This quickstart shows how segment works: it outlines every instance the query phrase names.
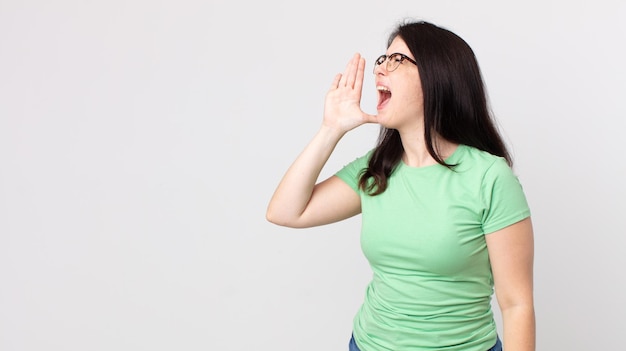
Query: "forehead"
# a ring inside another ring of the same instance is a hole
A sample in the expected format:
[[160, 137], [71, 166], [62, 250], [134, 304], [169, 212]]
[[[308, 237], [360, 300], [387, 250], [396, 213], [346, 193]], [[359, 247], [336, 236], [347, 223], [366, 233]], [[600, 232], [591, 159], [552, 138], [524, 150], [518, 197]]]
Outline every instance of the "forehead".
[[406, 55], [410, 57], [412, 57], [411, 53], [403, 39], [398, 36], [396, 36], [387, 50], [387, 55], [394, 53], [401, 53]]

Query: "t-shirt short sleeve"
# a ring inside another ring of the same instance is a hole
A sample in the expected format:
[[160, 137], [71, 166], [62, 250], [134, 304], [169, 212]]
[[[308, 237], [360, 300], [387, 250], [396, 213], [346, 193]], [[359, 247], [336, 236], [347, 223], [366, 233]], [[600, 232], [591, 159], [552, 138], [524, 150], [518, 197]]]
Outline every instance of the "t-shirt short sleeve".
[[484, 210], [482, 220], [483, 232], [487, 234], [497, 231], [526, 218], [530, 216], [530, 210], [520, 182], [504, 159], [499, 158], [493, 164], [486, 172], [482, 183], [482, 187], [481, 191], [484, 204]]
[[345, 166], [335, 174], [335, 175], [341, 179], [351, 187], [355, 192], [360, 193], [360, 190], [358, 185], [360, 177], [364, 169], [366, 169], [368, 165], [368, 162], [371, 151], [365, 155], [361, 156]]

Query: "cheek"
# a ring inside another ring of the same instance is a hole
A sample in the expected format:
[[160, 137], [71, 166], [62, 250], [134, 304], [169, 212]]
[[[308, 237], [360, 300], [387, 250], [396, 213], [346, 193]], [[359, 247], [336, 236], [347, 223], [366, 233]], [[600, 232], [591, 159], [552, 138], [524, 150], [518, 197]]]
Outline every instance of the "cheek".
[[412, 87], [411, 86], [412, 91], [413, 99], [419, 103], [421, 105], [423, 105], [423, 92], [421, 86], [421, 85], [418, 80], [418, 82]]
[[423, 95], [421, 89], [419, 89], [419, 86], [411, 86], [406, 89], [399, 99], [402, 105], [407, 107], [416, 107], [423, 108]]

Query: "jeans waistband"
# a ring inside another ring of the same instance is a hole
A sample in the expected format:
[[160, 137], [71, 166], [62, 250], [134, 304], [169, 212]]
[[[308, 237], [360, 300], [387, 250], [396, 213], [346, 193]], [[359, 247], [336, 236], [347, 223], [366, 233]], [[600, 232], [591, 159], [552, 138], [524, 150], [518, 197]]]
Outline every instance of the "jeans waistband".
[[[358, 347], [355, 341], [353, 336], [352, 336], [349, 343], [349, 351], [361, 351]], [[496, 342], [496, 343], [493, 347], [486, 351], [502, 351], [502, 344], [498, 336]]]

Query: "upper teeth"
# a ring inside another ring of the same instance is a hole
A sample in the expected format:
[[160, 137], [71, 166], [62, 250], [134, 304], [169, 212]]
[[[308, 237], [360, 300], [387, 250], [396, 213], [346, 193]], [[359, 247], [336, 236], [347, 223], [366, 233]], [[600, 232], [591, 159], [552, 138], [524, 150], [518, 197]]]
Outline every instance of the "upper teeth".
[[390, 91], [387, 87], [381, 86], [377, 86], [377, 90], [379, 91], [390, 92]]

